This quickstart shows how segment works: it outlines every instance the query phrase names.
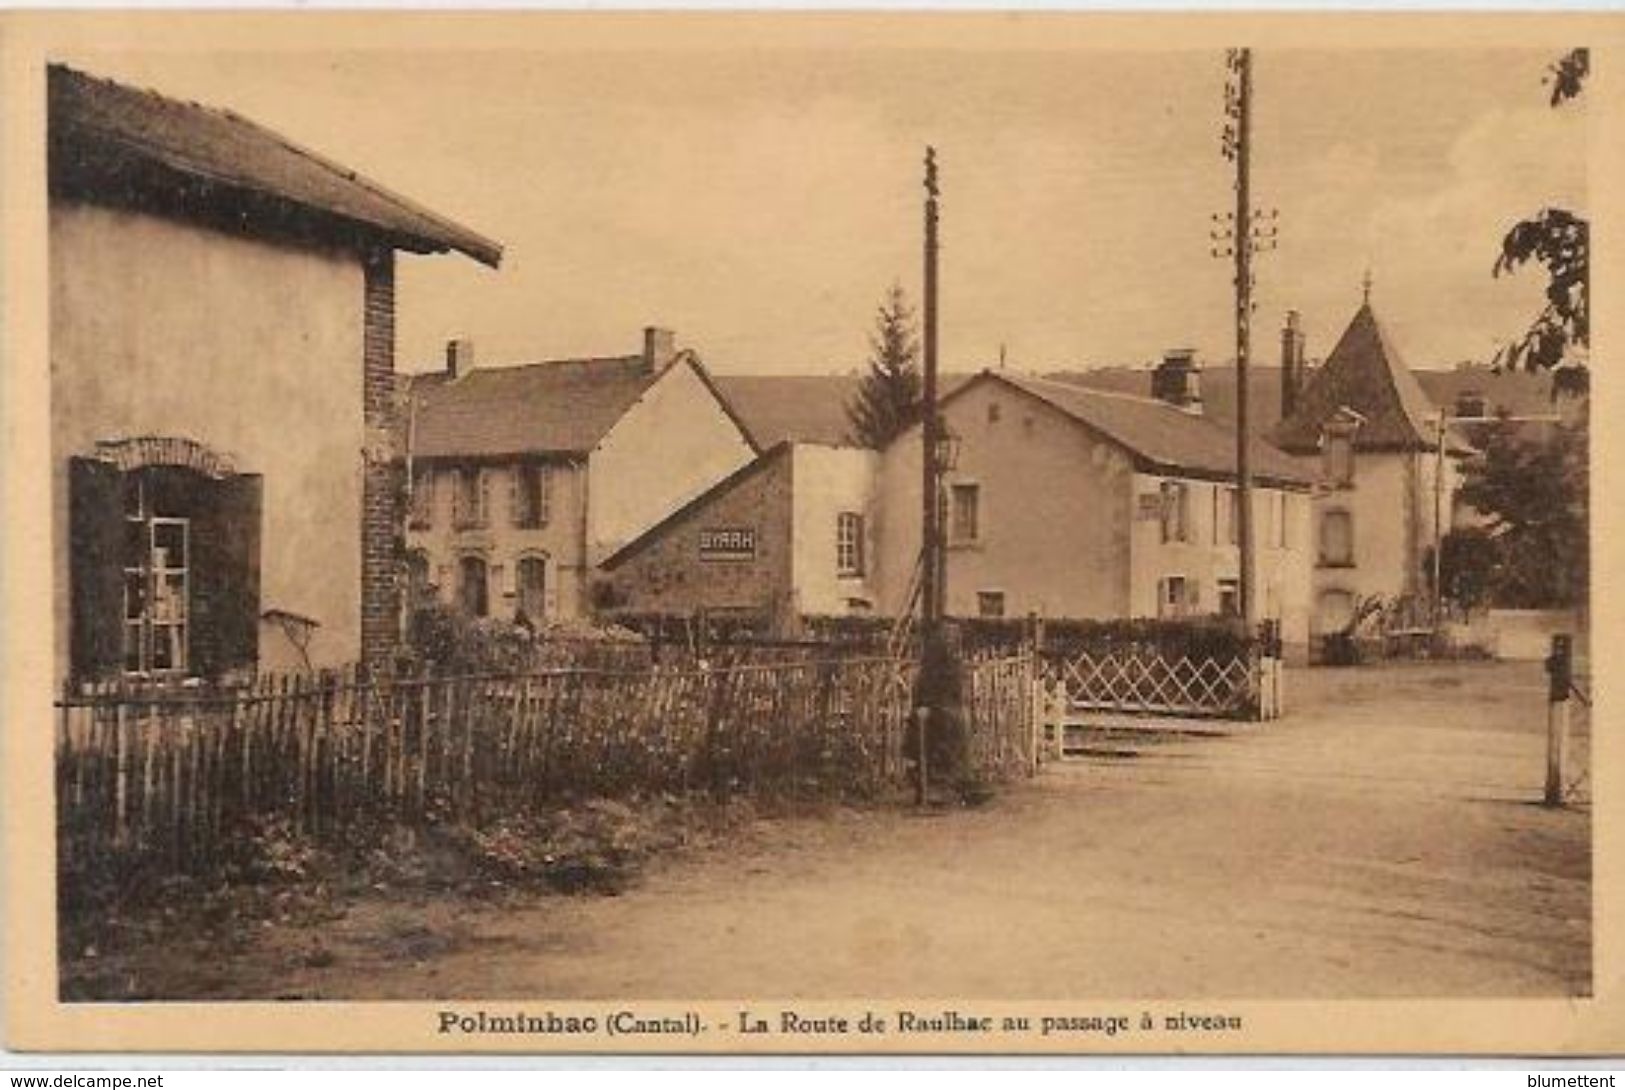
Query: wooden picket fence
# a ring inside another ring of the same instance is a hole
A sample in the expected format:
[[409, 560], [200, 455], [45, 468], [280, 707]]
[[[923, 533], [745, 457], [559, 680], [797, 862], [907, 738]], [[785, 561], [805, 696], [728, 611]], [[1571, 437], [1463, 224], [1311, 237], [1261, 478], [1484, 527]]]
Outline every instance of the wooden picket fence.
[[[599, 670], [571, 668], [502, 675], [371, 680], [349, 672], [273, 677], [232, 692], [135, 692], [113, 687], [67, 693], [58, 704], [56, 784], [63, 864], [77, 867], [112, 858], [142, 858], [182, 871], [208, 866], [252, 819], [278, 818], [312, 838], [340, 836], [358, 822], [474, 821], [570, 798], [662, 793], [838, 798], [872, 796], [902, 783], [902, 741], [910, 710], [914, 663], [885, 659], [847, 659], [698, 669]], [[973, 744], [987, 775], [1002, 776], [1034, 765], [1028, 659], [970, 663], [965, 670]]]

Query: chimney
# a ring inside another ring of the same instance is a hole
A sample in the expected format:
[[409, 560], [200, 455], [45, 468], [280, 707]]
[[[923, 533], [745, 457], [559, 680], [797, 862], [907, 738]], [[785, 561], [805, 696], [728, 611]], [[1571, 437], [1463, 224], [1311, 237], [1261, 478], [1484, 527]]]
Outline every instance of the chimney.
[[668, 364], [676, 354], [675, 345], [675, 334], [670, 330], [651, 326], [644, 329], [643, 363], [646, 370], [652, 373], [660, 370]]
[[1154, 398], [1164, 401], [1194, 415], [1201, 415], [1203, 408], [1200, 386], [1201, 367], [1195, 362], [1195, 352], [1191, 349], [1173, 349], [1165, 352], [1163, 361], [1154, 369], [1152, 376], [1152, 394]]
[[1301, 329], [1299, 311], [1288, 310], [1281, 334], [1281, 418], [1286, 419], [1294, 414], [1305, 378], [1305, 362], [1304, 358], [1305, 336]]
[[474, 366], [474, 344], [472, 340], [459, 338], [447, 341], [446, 350], [446, 374], [451, 379], [456, 379], [472, 370]]

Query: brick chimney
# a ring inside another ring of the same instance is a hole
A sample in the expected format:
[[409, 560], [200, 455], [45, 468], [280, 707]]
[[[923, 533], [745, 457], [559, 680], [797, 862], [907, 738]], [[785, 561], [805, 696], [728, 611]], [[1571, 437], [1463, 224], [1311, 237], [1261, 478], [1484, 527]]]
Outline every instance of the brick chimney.
[[1195, 362], [1195, 352], [1191, 349], [1173, 349], [1165, 352], [1163, 361], [1152, 372], [1152, 396], [1194, 415], [1201, 415], [1203, 408], [1200, 386], [1201, 367]]
[[472, 371], [475, 361], [473, 340], [460, 338], [448, 341], [446, 348], [446, 374], [451, 379], [455, 379]]
[[1288, 310], [1281, 334], [1281, 416], [1284, 420], [1294, 414], [1305, 379], [1305, 336], [1301, 329], [1299, 311]]
[[676, 353], [675, 344], [675, 334], [671, 330], [652, 326], [644, 328], [643, 362], [645, 369], [652, 373], [660, 370], [673, 359]]

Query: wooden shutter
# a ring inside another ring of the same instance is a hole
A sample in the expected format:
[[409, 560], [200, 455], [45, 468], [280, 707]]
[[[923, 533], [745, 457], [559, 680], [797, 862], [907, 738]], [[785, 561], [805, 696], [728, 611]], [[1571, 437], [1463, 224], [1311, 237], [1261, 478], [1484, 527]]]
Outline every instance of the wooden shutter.
[[213, 678], [232, 670], [252, 669], [257, 664], [260, 608], [260, 549], [262, 506], [262, 478], [258, 475], [242, 475], [223, 479], [199, 490], [199, 501], [193, 515], [192, 628], [189, 646], [194, 673]]
[[114, 675], [122, 670], [123, 594], [123, 475], [115, 466], [89, 458], [71, 458], [69, 469], [69, 521], [70, 639], [71, 675], [76, 679], [92, 679]]

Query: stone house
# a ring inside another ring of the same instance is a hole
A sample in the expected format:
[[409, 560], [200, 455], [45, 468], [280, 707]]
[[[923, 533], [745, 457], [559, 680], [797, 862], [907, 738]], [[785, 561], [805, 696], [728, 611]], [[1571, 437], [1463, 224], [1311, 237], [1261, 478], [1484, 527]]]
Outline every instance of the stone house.
[[405, 451], [410, 467], [409, 562], [417, 594], [432, 594], [472, 614], [541, 623], [590, 615], [594, 573], [605, 558], [756, 456], [758, 451], [694, 351], [677, 349], [671, 332], [649, 327], [640, 354], [502, 366], [475, 366], [471, 342], [452, 342], [444, 370], [412, 376], [406, 388], [403, 422]]
[[872, 613], [877, 596], [870, 559], [875, 549], [877, 452], [851, 446], [785, 439], [613, 553], [602, 565], [617, 609], [644, 614], [694, 615], [701, 612], [747, 620], [756, 630], [781, 636], [795, 635], [806, 618]]
[[495, 268], [500, 246], [234, 113], [157, 95], [53, 64], [47, 71], [47, 122], [53, 537], [57, 673], [78, 682], [126, 676], [162, 682], [221, 677], [255, 669], [386, 660], [398, 636], [396, 476], [388, 440], [395, 357], [395, 254], [459, 252]]
[[[1170, 353], [1155, 380], [1160, 399], [1123, 395], [1001, 371], [985, 371], [955, 389], [939, 403], [943, 419], [959, 450], [945, 478], [947, 549], [946, 607], [951, 616], [1109, 618], [1173, 617], [1233, 613], [1239, 609], [1239, 492], [1236, 486], [1234, 433], [1200, 414], [1199, 372], [1189, 352]], [[1300, 657], [1308, 639], [1309, 474], [1291, 459], [1260, 442], [1252, 448], [1259, 616], [1280, 620], [1287, 645]], [[888, 446], [880, 463], [876, 575], [880, 611], [891, 614], [907, 609], [919, 550], [920, 441], [917, 426]]]
[[1459, 473], [1458, 461], [1471, 447], [1446, 425], [1442, 414], [1403, 360], [1367, 299], [1356, 313], [1323, 365], [1285, 400], [1290, 411], [1275, 430], [1274, 442], [1314, 476], [1312, 633], [1317, 636], [1342, 629], [1364, 597], [1425, 601], [1428, 582], [1424, 568], [1434, 543], [1451, 528]]

